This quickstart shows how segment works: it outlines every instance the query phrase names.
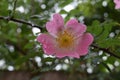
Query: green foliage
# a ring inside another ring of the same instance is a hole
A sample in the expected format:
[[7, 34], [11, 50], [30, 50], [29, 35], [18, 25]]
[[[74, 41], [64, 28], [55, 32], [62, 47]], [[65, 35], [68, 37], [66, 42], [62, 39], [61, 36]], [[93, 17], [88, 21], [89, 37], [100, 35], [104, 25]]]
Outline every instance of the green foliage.
[[[1, 70], [7, 70], [8, 66], [11, 65], [16, 69], [14, 70], [29, 70], [33, 72], [42, 72], [46, 71], [57, 70], [56, 68], [58, 65], [63, 67], [59, 69], [62, 70], [71, 74], [78, 72], [82, 73], [88, 76], [84, 79], [79, 78], [82, 80], [120, 80], [119, 74], [120, 72], [120, 56], [120, 23], [120, 18], [119, 13], [120, 15], [120, 10], [115, 10], [114, 8], [114, 4], [112, 0], [21, 0], [17, 0], [16, 5], [16, 7], [15, 4], [15, 0], [1, 0], [0, 3], [0, 17], [2, 16], [6, 19], [0, 19], [0, 61], [3, 60], [5, 61], [5, 66], [0, 67]], [[84, 22], [87, 26], [87, 32], [90, 32], [94, 37], [94, 41], [92, 45], [90, 46], [88, 55], [84, 56], [83, 55], [80, 59], [70, 58], [66, 57], [62, 59], [57, 59], [59, 58], [44, 55], [44, 53], [41, 47], [42, 47], [36, 40], [38, 33], [35, 35], [33, 31], [34, 26], [19, 22], [12, 21], [13, 18], [33, 24], [38, 25], [43, 28], [40, 32], [46, 32], [45, 26], [46, 22], [50, 19], [51, 14], [55, 13], [58, 8], [60, 9], [59, 13], [62, 15], [64, 14], [66, 15], [65, 20], [65, 22], [72, 18], [77, 18], [80, 22]], [[63, 8], [69, 5], [70, 5], [74, 6], [74, 9], [67, 11]], [[112, 56], [110, 56], [109, 52], [110, 52], [119, 57]], [[105, 4], [105, 1], [106, 1], [107, 5], [108, 6], [103, 6], [103, 1]], [[36, 80], [40, 77], [34, 76], [36, 77], [32, 80]], [[92, 72], [87, 71], [92, 69]], [[12, 9], [15, 7], [15, 11]], [[96, 47], [92, 46], [94, 45], [98, 47]], [[80, 18], [82, 17], [83, 19]]]
[[[8, 11], [9, 13], [8, 8], [8, 1], [4, 0], [1, 0], [0, 7], [0, 15], [6, 15], [4, 16], [8, 15]], [[2, 4], [5, 3], [7, 4]]]
[[60, 7], [64, 7], [72, 2], [72, 0], [66, 0], [68, 1], [61, 0], [60, 2], [59, 0], [59, 5]]

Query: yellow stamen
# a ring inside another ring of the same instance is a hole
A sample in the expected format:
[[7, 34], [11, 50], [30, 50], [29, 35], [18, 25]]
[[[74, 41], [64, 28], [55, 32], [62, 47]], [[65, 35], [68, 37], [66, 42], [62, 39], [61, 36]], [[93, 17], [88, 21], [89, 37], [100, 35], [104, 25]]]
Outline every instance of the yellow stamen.
[[58, 41], [58, 46], [61, 48], [70, 48], [74, 46], [74, 41], [75, 43], [74, 38], [74, 36], [72, 34], [65, 30], [62, 34], [61, 32], [56, 39], [57, 43]]

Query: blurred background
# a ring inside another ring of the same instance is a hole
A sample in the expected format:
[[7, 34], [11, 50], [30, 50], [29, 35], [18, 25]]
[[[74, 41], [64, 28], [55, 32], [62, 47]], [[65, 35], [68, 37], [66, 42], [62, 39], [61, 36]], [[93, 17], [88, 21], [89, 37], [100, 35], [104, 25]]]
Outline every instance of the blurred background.
[[[120, 80], [120, 26], [120, 10], [116, 10], [115, 7], [113, 0], [1, 0], [0, 3], [0, 80]], [[66, 57], [61, 59], [55, 58], [57, 57], [45, 55], [42, 49], [40, 44], [36, 41], [36, 37], [42, 32], [42, 33], [46, 33], [45, 25], [47, 21], [49, 21], [54, 13], [58, 13], [61, 14], [64, 19], [65, 22], [72, 18], [74, 18], [78, 19], [78, 21], [87, 25], [87, 32], [90, 32], [94, 37], [95, 38], [93, 43], [90, 47], [89, 49], [89, 53], [85, 56], [80, 57], [79, 59]]]

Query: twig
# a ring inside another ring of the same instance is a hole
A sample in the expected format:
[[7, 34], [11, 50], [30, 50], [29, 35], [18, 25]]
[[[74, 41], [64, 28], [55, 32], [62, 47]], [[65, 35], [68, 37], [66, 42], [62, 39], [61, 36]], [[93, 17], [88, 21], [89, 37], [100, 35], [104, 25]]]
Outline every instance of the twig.
[[112, 56], [116, 57], [116, 58], [120, 59], [120, 56], [117, 55], [107, 49], [99, 47], [93, 44], [91, 46], [98, 49], [103, 51], [111, 55]]
[[10, 17], [14, 17], [15, 12], [17, 3], [17, 0], [14, 0], [13, 9], [10, 15]]
[[19, 23], [21, 23], [34, 27], [36, 27], [42, 30], [42, 27], [39, 26], [31, 23], [29, 22], [27, 22], [23, 20], [17, 19], [10, 17], [8, 17], [0, 16], [0, 19], [7, 20], [7, 21], [11, 21]]

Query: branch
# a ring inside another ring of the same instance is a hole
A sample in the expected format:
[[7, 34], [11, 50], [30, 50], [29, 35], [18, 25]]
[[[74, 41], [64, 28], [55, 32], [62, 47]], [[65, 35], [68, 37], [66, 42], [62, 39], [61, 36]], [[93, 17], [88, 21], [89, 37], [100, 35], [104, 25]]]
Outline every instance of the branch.
[[116, 57], [116, 58], [120, 59], [120, 56], [117, 55], [107, 49], [99, 47], [93, 44], [91, 46], [95, 48], [103, 51], [111, 55], [112, 56]]
[[27, 21], [17, 19], [10, 17], [6, 17], [0, 16], [0, 19], [4, 20], [11, 21], [24, 24], [34, 27], [36, 27], [42, 30], [42, 27], [39, 26], [31, 23], [29, 22], [25, 22]]

